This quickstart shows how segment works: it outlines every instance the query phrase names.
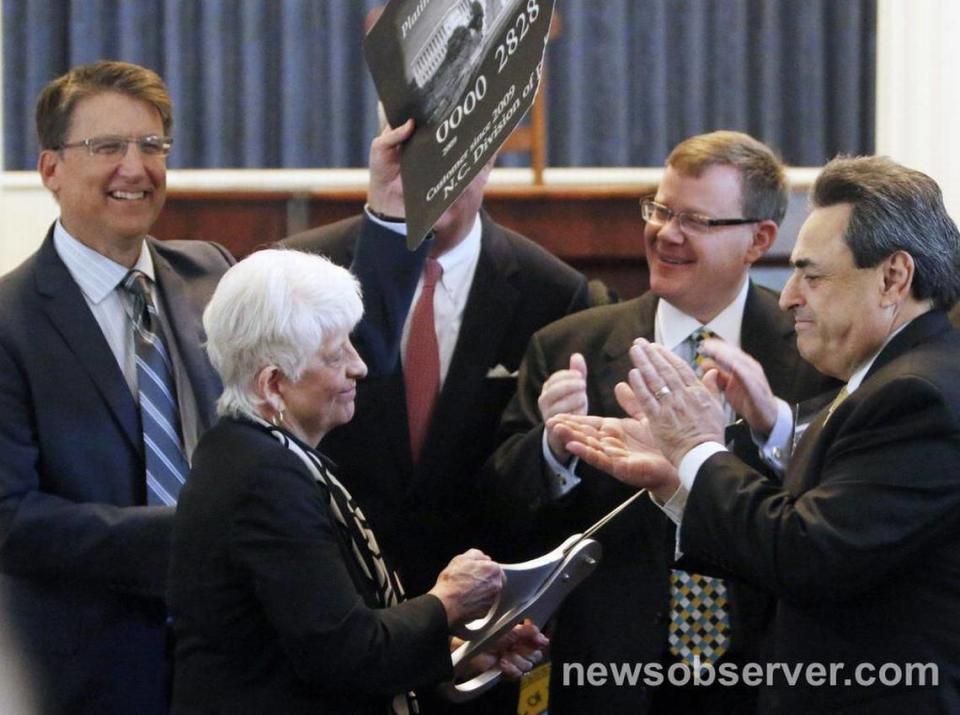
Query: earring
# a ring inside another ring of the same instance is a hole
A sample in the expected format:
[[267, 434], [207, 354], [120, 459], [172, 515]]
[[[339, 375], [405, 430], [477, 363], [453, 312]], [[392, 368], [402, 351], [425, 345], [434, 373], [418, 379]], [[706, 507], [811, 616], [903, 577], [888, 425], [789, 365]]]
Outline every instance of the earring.
[[279, 407], [271, 419], [271, 423], [272, 423], [274, 427], [280, 428], [284, 421], [284, 409]]

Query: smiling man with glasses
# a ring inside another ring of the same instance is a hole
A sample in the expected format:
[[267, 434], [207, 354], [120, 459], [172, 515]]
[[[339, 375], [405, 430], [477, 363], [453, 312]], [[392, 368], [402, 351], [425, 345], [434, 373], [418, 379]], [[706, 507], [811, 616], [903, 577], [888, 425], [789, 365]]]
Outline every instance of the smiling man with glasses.
[[[829, 383], [800, 358], [794, 345], [792, 320], [778, 308], [776, 294], [749, 282], [749, 269], [773, 244], [788, 201], [784, 167], [769, 148], [746, 134], [721, 130], [689, 138], [672, 150], [655, 197], [642, 199], [643, 237], [650, 277], [650, 291], [634, 300], [584, 311], [547, 326], [532, 336], [519, 376], [517, 395], [504, 414], [500, 432], [507, 437], [489, 464], [482, 487], [489, 514], [527, 550], [495, 555], [506, 561], [534, 555], [598, 520], [633, 491], [603, 472], [572, 460], [558, 434], [543, 426], [551, 416], [562, 413], [622, 416], [612, 389], [632, 368], [628, 352], [634, 340], [641, 337], [663, 344], [690, 363], [696, 363], [700, 336], [714, 334], [748, 352], [762, 365], [776, 393], [791, 402], [818, 394]], [[644, 498], [597, 535], [605, 550], [599, 567], [561, 606], [552, 643], [550, 713], [751, 712], [756, 694], [744, 688], [617, 685], [612, 679], [600, 687], [563, 682], [564, 664], [614, 663], [671, 665], [692, 662], [692, 655], [713, 665], [763, 660], [770, 605], [766, 596], [734, 583], [708, 581], [673, 569], [674, 529], [660, 510]], [[722, 606], [714, 611], [681, 608], [685, 597], [696, 603], [714, 597]], [[714, 622], [716, 634], [708, 644], [698, 624]], [[757, 453], [747, 435], [743, 449]]]
[[147, 235], [165, 202], [166, 158], [172, 146], [172, 107], [166, 88], [156, 73], [133, 64], [105, 61], [77, 67], [43, 88], [35, 112], [40, 145], [38, 173], [59, 204], [60, 214], [38, 251], [0, 281], [0, 522], [0, 580], [11, 625], [35, 681], [39, 711], [67, 713], [167, 713], [169, 706], [170, 665], [167, 657], [164, 594], [175, 501], [199, 435], [212, 421], [220, 384], [202, 352], [201, 311], [232, 259], [220, 246], [198, 241], [158, 242]]

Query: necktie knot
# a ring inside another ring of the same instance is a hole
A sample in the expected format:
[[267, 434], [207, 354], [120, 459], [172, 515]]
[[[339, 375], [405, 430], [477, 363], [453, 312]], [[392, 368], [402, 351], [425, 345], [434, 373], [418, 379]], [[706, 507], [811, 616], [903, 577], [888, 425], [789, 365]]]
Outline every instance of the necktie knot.
[[147, 276], [141, 271], [133, 269], [127, 273], [122, 282], [123, 288], [132, 295], [149, 302], [152, 297], [152, 290]]
[[134, 269], [127, 273], [122, 282], [122, 287], [133, 299], [133, 317], [135, 325], [139, 330], [143, 325], [150, 325], [150, 313], [153, 308], [152, 288], [148, 277], [141, 271]]
[[826, 419], [828, 419], [840, 405], [849, 395], [848, 385], [845, 385], [836, 396], [829, 406]]
[[702, 375], [705, 358], [701, 352], [701, 347], [704, 340], [714, 338], [719, 339], [720, 336], [705, 326], [701, 326], [692, 332], [688, 338], [692, 346], [692, 356], [689, 362], [699, 376]]
[[689, 337], [694, 343], [696, 347], [700, 346], [704, 340], [712, 338], [719, 338], [719, 335], [705, 326], [701, 326], [692, 332]]
[[428, 257], [424, 266], [423, 281], [425, 287], [434, 287], [442, 275], [443, 269], [439, 261], [433, 258]]

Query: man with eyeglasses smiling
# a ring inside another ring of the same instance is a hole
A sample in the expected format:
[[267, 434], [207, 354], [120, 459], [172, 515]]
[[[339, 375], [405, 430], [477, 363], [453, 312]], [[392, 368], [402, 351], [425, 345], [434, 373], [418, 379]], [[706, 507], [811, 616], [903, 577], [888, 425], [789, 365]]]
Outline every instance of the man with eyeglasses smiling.
[[[749, 269], [773, 244], [786, 209], [787, 191], [783, 166], [767, 146], [740, 132], [719, 131], [686, 139], [671, 152], [656, 196], [640, 201], [650, 292], [624, 303], [590, 309], [551, 324], [533, 335], [520, 371], [517, 395], [504, 414], [500, 431], [506, 439], [487, 466], [482, 488], [489, 515], [529, 550], [495, 557], [527, 557], [557, 545], [565, 536], [588, 527], [633, 492], [603, 472], [573, 460], [556, 432], [543, 427], [550, 417], [562, 413], [620, 416], [624, 413], [614, 398], [614, 385], [625, 378], [632, 365], [627, 351], [639, 336], [663, 344], [689, 362], [697, 362], [698, 335], [705, 329], [748, 352], [761, 363], [776, 393], [791, 402], [819, 394], [829, 383], [799, 357], [794, 344], [792, 320], [778, 308], [776, 294], [749, 282]], [[561, 606], [552, 643], [550, 714], [601, 712], [714, 713], [751, 712], [756, 694], [742, 688], [617, 685], [612, 679], [600, 687], [564, 681], [564, 664], [617, 663], [670, 665], [691, 662], [691, 649], [678, 634], [690, 620], [722, 622], [711, 654], [697, 653], [701, 663], [762, 661], [770, 610], [767, 596], [727, 581], [710, 585], [723, 608], [715, 613], [683, 614], [680, 573], [673, 572], [674, 528], [652, 502], [642, 498], [596, 535], [605, 548], [600, 566]], [[744, 449], [757, 452], [747, 434]]]
[[77, 67], [46, 86], [38, 99], [36, 118], [40, 144], [39, 173], [60, 206], [60, 214], [37, 253], [0, 280], [0, 569], [0, 580], [11, 625], [32, 674], [40, 711], [80, 713], [167, 713], [171, 674], [166, 649], [165, 583], [176, 496], [198, 437], [215, 418], [214, 403], [221, 387], [201, 350], [200, 315], [217, 282], [233, 260], [221, 246], [197, 241], [158, 242], [147, 236], [165, 201], [166, 158], [171, 148], [172, 106], [162, 79], [149, 69], [121, 62], [104, 61]]

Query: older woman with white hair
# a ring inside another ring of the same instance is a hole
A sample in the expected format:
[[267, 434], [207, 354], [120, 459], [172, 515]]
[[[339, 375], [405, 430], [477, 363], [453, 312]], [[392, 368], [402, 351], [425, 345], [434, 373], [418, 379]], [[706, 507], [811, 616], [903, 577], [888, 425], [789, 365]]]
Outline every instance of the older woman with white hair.
[[[485, 613], [503, 586], [501, 567], [475, 549], [454, 558], [429, 593], [406, 601], [397, 575], [386, 565], [364, 515], [335, 476], [335, 467], [315, 449], [324, 434], [353, 417], [356, 382], [367, 372], [348, 336], [363, 313], [359, 285], [349, 272], [320, 257], [292, 251], [269, 250], [256, 253], [235, 265], [223, 277], [203, 316], [209, 356], [225, 387], [217, 407], [222, 420], [203, 436], [194, 454], [191, 475], [180, 495], [173, 540], [169, 598], [176, 640], [173, 712], [398, 713], [417, 711], [411, 689], [452, 678], [450, 628]], [[517, 628], [498, 653], [479, 665], [484, 669], [498, 658], [503, 672], [517, 676], [538, 660], [546, 640], [530, 625]]]

